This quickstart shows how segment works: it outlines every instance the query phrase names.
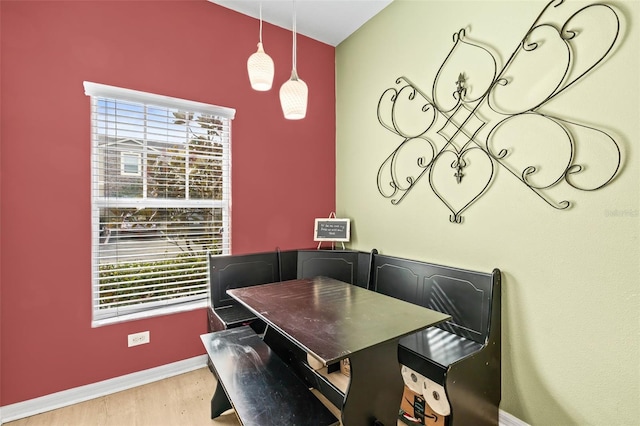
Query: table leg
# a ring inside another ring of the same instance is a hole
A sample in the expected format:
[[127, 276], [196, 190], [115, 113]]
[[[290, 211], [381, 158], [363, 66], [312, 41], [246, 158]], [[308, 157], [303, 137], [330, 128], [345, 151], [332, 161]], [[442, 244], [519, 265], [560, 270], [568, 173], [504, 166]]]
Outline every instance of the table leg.
[[350, 383], [342, 410], [342, 420], [344, 425], [353, 426], [370, 426], [374, 425], [396, 426], [402, 397], [404, 383], [402, 378], [400, 365], [398, 361], [398, 339], [396, 339], [349, 356], [350, 364]]
[[232, 408], [232, 406], [221, 384], [218, 382], [213, 396], [211, 400], [211, 420], [219, 416], [224, 412]]

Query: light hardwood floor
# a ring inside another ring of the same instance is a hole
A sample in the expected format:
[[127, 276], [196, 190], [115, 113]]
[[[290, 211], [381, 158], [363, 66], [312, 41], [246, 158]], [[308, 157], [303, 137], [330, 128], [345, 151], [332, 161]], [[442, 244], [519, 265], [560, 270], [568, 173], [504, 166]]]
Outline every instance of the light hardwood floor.
[[226, 414], [214, 420], [210, 420], [210, 401], [217, 382], [207, 367], [194, 371], [102, 397], [4, 424], [8, 426], [175, 426], [236, 426], [240, 425], [234, 413]]
[[[232, 411], [215, 419], [210, 419], [210, 402], [217, 381], [207, 367], [180, 375], [109, 395], [7, 423], [3, 426], [240, 426], [240, 423]], [[314, 391], [336, 417], [340, 418], [340, 412], [323, 397]], [[398, 426], [405, 426], [402, 422], [398, 420]]]

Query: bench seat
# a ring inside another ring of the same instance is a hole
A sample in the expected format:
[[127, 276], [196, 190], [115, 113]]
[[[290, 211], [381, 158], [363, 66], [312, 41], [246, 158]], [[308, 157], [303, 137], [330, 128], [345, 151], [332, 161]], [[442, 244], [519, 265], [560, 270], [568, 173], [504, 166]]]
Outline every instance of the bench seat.
[[233, 406], [242, 426], [270, 426], [299, 425], [320, 426], [339, 425], [338, 420], [291, 370], [249, 326], [242, 326], [202, 335], [201, 338], [206, 349], [218, 380], [218, 384], [211, 402], [211, 417], [215, 418]]
[[229, 305], [214, 309], [213, 312], [217, 317], [225, 326], [225, 328], [231, 328], [246, 324], [253, 321], [257, 320], [257, 317], [242, 305], [234, 304], [236, 305]]
[[426, 372], [428, 377], [441, 385], [445, 385], [445, 375], [447, 367], [481, 350], [483, 345], [477, 342], [465, 338], [436, 327], [432, 327], [401, 338], [399, 344], [399, 362], [413, 370]]

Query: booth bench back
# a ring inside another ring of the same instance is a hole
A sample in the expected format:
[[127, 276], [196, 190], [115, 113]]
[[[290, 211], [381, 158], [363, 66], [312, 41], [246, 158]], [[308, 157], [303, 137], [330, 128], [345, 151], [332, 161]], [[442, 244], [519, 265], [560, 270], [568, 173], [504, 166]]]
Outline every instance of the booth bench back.
[[226, 256], [209, 256], [209, 271], [211, 303], [214, 308], [217, 308], [233, 304], [236, 302], [225, 292], [230, 289], [281, 281], [280, 276], [279, 257], [277, 252], [266, 252], [253, 254]]
[[374, 255], [371, 285], [371, 290], [437, 311], [449, 314], [452, 319], [437, 326], [456, 335], [484, 344], [490, 331], [489, 325], [492, 296], [492, 274], [465, 270], [382, 255]]

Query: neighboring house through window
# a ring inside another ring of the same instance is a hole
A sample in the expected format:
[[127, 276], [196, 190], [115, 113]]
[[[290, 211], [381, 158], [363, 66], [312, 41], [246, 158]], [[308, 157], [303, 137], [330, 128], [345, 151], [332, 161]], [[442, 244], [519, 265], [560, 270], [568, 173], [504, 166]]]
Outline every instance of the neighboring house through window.
[[208, 288], [207, 254], [230, 254], [230, 158], [231, 122], [236, 110], [94, 83], [85, 82], [85, 93], [91, 97], [92, 147], [92, 305], [94, 326], [130, 319], [205, 306]]

